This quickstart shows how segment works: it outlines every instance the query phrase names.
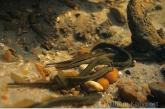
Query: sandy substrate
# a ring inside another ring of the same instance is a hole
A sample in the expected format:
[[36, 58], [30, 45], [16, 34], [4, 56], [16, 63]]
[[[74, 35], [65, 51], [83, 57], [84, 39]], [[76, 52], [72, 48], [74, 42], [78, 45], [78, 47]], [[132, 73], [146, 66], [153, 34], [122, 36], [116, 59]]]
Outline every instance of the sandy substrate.
[[[117, 22], [114, 17], [110, 14], [109, 5], [105, 5], [104, 3], [97, 4], [83, 1], [84, 0], [73, 0], [73, 2], [80, 5], [80, 10], [75, 10], [70, 8], [61, 2], [57, 0], [51, 0], [47, 2], [46, 0], [41, 0], [39, 3], [42, 8], [42, 12], [49, 16], [54, 16], [55, 12], [59, 17], [52, 21], [50, 21], [54, 23], [50, 26], [42, 17], [38, 17], [37, 23], [41, 24], [45, 32], [46, 39], [48, 39], [54, 48], [48, 51], [41, 47], [40, 46], [39, 38], [38, 40], [39, 35], [30, 28], [28, 32], [24, 33], [20, 36], [17, 36], [17, 30], [13, 31], [9, 29], [8, 31], [4, 30], [5, 27], [2, 20], [0, 20], [0, 55], [4, 54], [8, 49], [13, 48], [16, 52], [13, 58], [12, 62], [7, 62], [1, 55], [0, 60], [0, 107], [5, 107], [26, 99], [34, 100], [36, 102], [40, 102], [43, 97], [47, 96], [51, 96], [55, 97], [62, 96], [59, 90], [54, 91], [48, 88], [35, 88], [37, 87], [30, 88], [26, 87], [16, 88], [6, 88], [6, 84], [14, 82], [11, 77], [11, 73], [17, 74], [29, 82], [32, 82], [38, 79], [41, 79], [42, 77], [33, 64], [30, 64], [26, 61], [31, 60], [37, 63], [42, 66], [44, 66], [48, 63], [65, 61], [66, 60], [72, 59], [77, 51], [83, 48], [91, 49], [92, 45], [96, 42], [100, 40], [113, 43], [119, 46], [124, 47], [128, 46], [131, 42], [131, 34], [127, 24], [127, 22], [124, 26]], [[161, 70], [165, 65], [160, 65], [153, 61], [137, 61], [136, 66], [127, 68], [120, 70], [120, 76], [118, 80], [121, 80], [126, 82], [130, 81], [134, 82], [136, 86], [140, 87], [143, 83], [147, 84], [156, 81], [156, 82], [160, 81], [161, 82], [165, 80], [163, 74], [162, 76]], [[145, 8], [149, 10], [148, 14], [150, 17], [155, 28], [158, 29], [163, 28], [165, 31], [165, 11], [164, 7], [165, 5], [165, 1], [157, 2], [157, 0], [153, 0], [153, 3], [146, 3], [141, 0]], [[109, 104], [115, 101], [116, 103], [121, 104], [121, 98], [118, 93], [116, 86], [117, 82], [109, 85], [109, 89], [103, 93], [103, 98], [93, 105], [87, 106], [81, 106], [84, 107], [132, 107], [129, 105], [121, 105], [113, 106]], [[6, 14], [6, 12], [13, 12], [17, 11], [17, 7], [20, 6], [24, 7], [24, 9], [31, 9], [33, 10], [32, 6], [37, 3], [33, 0], [7, 0], [1, 4], [0, 5], [0, 14]], [[92, 28], [103, 22], [108, 19], [114, 24], [108, 29], [113, 33], [111, 37], [100, 36], [94, 32]], [[126, 0], [118, 6], [123, 10], [126, 17], [126, 8], [128, 1]], [[54, 37], [51, 33], [55, 28], [62, 29], [61, 33]], [[76, 39], [77, 32], [84, 34], [85, 34], [85, 39]], [[58, 73], [55, 68], [51, 67], [52, 68], [47, 68], [51, 71], [51, 75]], [[47, 8], [52, 6], [54, 7], [52, 13], [54, 14], [47, 13]], [[160, 10], [153, 10], [156, 5], [160, 5], [164, 8]], [[23, 40], [26, 44], [18, 44], [17, 41]], [[58, 107], [75, 107], [71, 105], [67, 105], [65, 106], [55, 106]], [[125, 73], [126, 70], [128, 70], [132, 73], [129, 75]], [[19, 22], [18, 18], [11, 21], [14, 22]], [[75, 18], [76, 13], [81, 15], [77, 18]], [[91, 28], [90, 29], [91, 33], [88, 32], [87, 27]], [[49, 76], [45, 79], [50, 80]], [[71, 69], [77, 71], [79, 69]], [[49, 33], [48, 30], [49, 28], [51, 28]], [[147, 107], [153, 107], [151, 106], [144, 106]], [[87, 32], [87, 33], [83, 33], [83, 31]], [[70, 24], [72, 26], [67, 26]]]

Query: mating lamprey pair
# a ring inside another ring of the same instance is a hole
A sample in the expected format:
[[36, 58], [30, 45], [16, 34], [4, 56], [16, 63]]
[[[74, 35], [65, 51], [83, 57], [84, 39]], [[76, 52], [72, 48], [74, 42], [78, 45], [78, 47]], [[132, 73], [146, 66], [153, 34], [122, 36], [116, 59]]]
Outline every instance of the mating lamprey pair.
[[[112, 44], [102, 42], [98, 44], [91, 49], [91, 53], [98, 49], [102, 49], [109, 48], [116, 50], [118, 52], [123, 56], [123, 55], [127, 58], [125, 61], [119, 62], [115, 62], [110, 59], [111, 55], [111, 53], [106, 53], [98, 55], [94, 55], [90, 57], [88, 57], [84, 59], [78, 59], [80, 60], [75, 59], [63, 62], [57, 63], [53, 63], [45, 65], [48, 66], [55, 66], [57, 69], [67, 69], [76, 67], [82, 64], [88, 64], [88, 65], [78, 76], [74, 77], [69, 77], [65, 76], [62, 70], [59, 70], [58, 74], [55, 76], [53, 81], [48, 83], [19, 83], [14, 85], [18, 85], [33, 86], [38, 85], [55, 85], [58, 87], [68, 86], [67, 85], [67, 84], [72, 83], [82, 83], [87, 81], [96, 79], [102, 76], [108, 72], [113, 70], [113, 67], [127, 67], [131, 66], [132, 62], [132, 57], [128, 52], [123, 49], [116, 46]], [[38, 103], [29, 107], [48, 107], [59, 104], [68, 104], [68, 103], [72, 104], [74, 103], [79, 105], [80, 104], [92, 104], [94, 103], [101, 98], [101, 94], [99, 93], [94, 93], [92, 94], [86, 95], [82, 97], [61, 97], [48, 100], [42, 103]], [[89, 75], [89, 73], [96, 65], [108, 65], [103, 67], [100, 70], [95, 73], [91, 75]], [[87, 101], [89, 102], [86, 102]]]
[[[116, 46], [108, 43], [103, 43], [103, 42], [98, 44], [91, 49], [91, 53], [92, 52], [98, 49], [109, 48], [111, 48], [117, 51], [122, 55], [125, 55], [127, 57], [126, 61], [120, 62], [114, 62], [110, 59], [111, 53], [100, 54], [100, 55], [88, 57], [89, 58], [84, 59], [80, 60], [82, 59], [77, 60], [75, 59], [63, 62], [57, 63], [47, 64], [47, 66], [52, 65], [52, 64], [56, 66], [57, 69], [67, 69], [76, 67], [82, 64], [89, 64], [78, 76], [74, 77], [65, 77], [63, 73], [62, 72], [58, 73], [58, 75], [54, 78], [54, 82], [55, 82], [62, 86], [64, 85], [64, 86], [69, 83], [74, 83], [72, 82], [80, 83], [85, 82], [89, 80], [93, 80], [102, 76], [113, 69], [113, 67], [127, 67], [131, 65], [132, 63], [132, 57], [128, 52], [123, 49]], [[91, 75], [88, 75], [88, 74], [96, 65], [109, 65], [102, 68], [97, 72]]]

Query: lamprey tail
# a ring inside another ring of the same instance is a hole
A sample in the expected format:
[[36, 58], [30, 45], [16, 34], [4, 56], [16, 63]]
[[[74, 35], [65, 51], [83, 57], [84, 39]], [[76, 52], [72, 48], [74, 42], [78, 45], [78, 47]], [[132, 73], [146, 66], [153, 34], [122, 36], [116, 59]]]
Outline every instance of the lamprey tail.
[[17, 87], [49, 87], [55, 84], [52, 82], [48, 82], [50, 83], [10, 83], [6, 85], [9, 87], [14, 87], [12, 88]]

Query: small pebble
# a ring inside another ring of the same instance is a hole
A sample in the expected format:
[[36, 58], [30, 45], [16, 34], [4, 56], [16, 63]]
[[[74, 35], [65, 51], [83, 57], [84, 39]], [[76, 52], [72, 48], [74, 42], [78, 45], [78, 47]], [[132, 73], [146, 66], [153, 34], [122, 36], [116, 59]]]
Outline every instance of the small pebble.
[[119, 71], [119, 75], [122, 75], [122, 71]]
[[18, 29], [17, 35], [20, 36], [22, 35], [23, 31], [23, 30], [20, 26]]
[[131, 73], [128, 69], [127, 71], [126, 69], [125, 74], [130, 75], [131, 75]]
[[11, 62], [13, 58], [11, 53], [8, 49], [5, 54], [2, 55], [2, 56], [6, 61]]
[[62, 54], [60, 52], [56, 52], [55, 54], [56, 56], [60, 56]]
[[11, 73], [11, 78], [15, 81], [13, 82], [20, 83], [25, 83], [26, 82], [23, 77], [20, 76], [15, 73]]
[[32, 13], [34, 11], [31, 9], [26, 9], [27, 12]]
[[56, 54], [52, 51], [47, 52], [51, 55], [52, 55]]
[[32, 53], [36, 55], [37, 55], [37, 50], [33, 49], [35, 50], [32, 50]]
[[29, 61], [36, 66], [38, 71], [39, 71], [43, 79], [47, 79], [45, 78], [51, 74], [51, 71], [50, 70], [43, 67], [36, 63], [32, 61]]
[[60, 90], [60, 93], [66, 95], [64, 94], [68, 94], [68, 91], [63, 89], [64, 90]]
[[125, 16], [123, 10], [120, 9], [116, 7], [111, 7], [110, 10], [111, 13], [119, 23], [126, 23], [127, 21]]
[[17, 54], [18, 59], [21, 60], [23, 59], [23, 56], [21, 54]]
[[79, 8], [79, 4], [76, 4], [70, 1], [65, 1], [66, 6], [67, 6], [76, 10], [80, 9]]
[[47, 55], [47, 53], [44, 49], [42, 52], [43, 55]]
[[138, 65], [136, 61], [137, 60], [133, 60], [133, 64], [132, 65], [133, 67]]
[[22, 40], [18, 40], [17, 43], [17, 44], [22, 45], [26, 44], [25, 43], [24, 40], [20, 39]]
[[25, 51], [28, 52], [30, 51], [30, 48], [29, 47], [25, 45], [24, 48]]
[[77, 90], [73, 91], [73, 96], [78, 96], [79, 95], [79, 91], [75, 91]]
[[69, 97], [72, 97], [73, 95], [74, 94], [69, 94]]

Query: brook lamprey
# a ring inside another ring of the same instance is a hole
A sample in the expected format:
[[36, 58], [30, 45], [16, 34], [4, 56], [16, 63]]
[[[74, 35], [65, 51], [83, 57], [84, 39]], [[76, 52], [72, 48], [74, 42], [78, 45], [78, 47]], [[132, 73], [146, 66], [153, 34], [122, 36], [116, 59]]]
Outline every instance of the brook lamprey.
[[45, 108], [61, 105], [65, 105], [69, 104], [76, 105], [90, 105], [96, 103], [102, 96], [102, 94], [100, 93], [92, 93], [87, 95], [75, 97], [74, 96], [70, 97], [58, 97], [56, 98], [52, 97], [46, 100], [41, 100], [41, 102], [39, 103], [32, 101], [30, 102], [32, 103], [27, 103], [27, 101], [22, 101], [22, 102], [7, 106], [7, 108]]
[[[111, 48], [117, 51], [123, 55], [127, 56], [127, 60], [123, 62], [113, 62], [113, 65], [116, 67], [129, 67], [132, 63], [132, 56], [129, 54], [131, 53], [129, 53], [125, 50], [116, 46], [112, 44], [101, 42], [103, 43], [100, 43], [95, 46], [91, 49], [91, 53], [92, 52], [98, 49], [105, 48]], [[109, 57], [110, 54], [105, 54], [105, 56]]]
[[[53, 81], [49, 83], [41, 83], [42, 86], [47, 84], [51, 85], [53, 84], [59, 86], [64, 86], [68, 84], [69, 83], [75, 82], [77, 83], [81, 83], [89, 80], [93, 80], [97, 78], [102, 76], [103, 75], [107, 72], [113, 69], [113, 66], [118, 67], [127, 67], [131, 65], [132, 63], [132, 57], [128, 52], [123, 49], [111, 44], [105, 43], [101, 42], [103, 43], [100, 43], [91, 49], [91, 53], [92, 52], [98, 49], [105, 48], [110, 48], [114, 49], [123, 55], [125, 55], [127, 58], [127, 60], [122, 62], [114, 62], [108, 57], [112, 55], [108, 53], [106, 54], [95, 56], [88, 58], [85, 60], [80, 60], [76, 62], [75, 60], [71, 61], [69, 61], [61, 62], [60, 65], [62, 65], [62, 68], [64, 67], [69, 68], [75, 67], [82, 64], [83, 63], [89, 63], [89, 64], [78, 76], [74, 77], [66, 77], [63, 72], [59, 70], [60, 72], [55, 76]], [[92, 75], [88, 75], [95, 66], [97, 66], [98, 65], [108, 65], [108, 67], [104, 67], [99, 71]], [[40, 83], [28, 83], [30, 84], [24, 83], [20, 83], [20, 86], [21, 85], [36, 86], [37, 84], [39, 85]], [[65, 65], [63, 67], [62, 63], [63, 64]], [[19, 85], [19, 83], [17, 84], [14, 85]], [[15, 84], [11, 84], [9, 85], [13, 85]], [[58, 67], [57, 68], [58, 70]]]
[[106, 74], [107, 72], [112, 71], [112, 67], [106, 66], [102, 68], [97, 72], [91, 75], [85, 76], [79, 76], [73, 77], [69, 77], [65, 78], [71, 83], [73, 83], [76, 82], [74, 83], [81, 82], [79, 83], [83, 82], [86, 82], [87, 81], [96, 79]]
[[82, 97], [60, 97], [51, 99], [46, 101], [42, 103], [37, 104], [33, 106], [30, 107], [34, 108], [42, 108], [51, 107], [57, 105], [64, 105], [68, 104], [79, 105], [88, 105], [93, 104], [99, 100], [102, 96], [100, 93], [94, 93], [92, 94], [86, 95]]
[[[81, 64], [83, 62], [88, 62], [89, 64], [78, 76], [74, 77], [68, 77], [63, 74], [65, 73], [61, 71], [63, 70], [59, 70], [58, 74], [55, 76], [53, 81], [49, 83], [29, 83], [30, 84], [24, 83], [20, 83], [20, 85], [26, 85], [30, 86], [31, 85], [33, 86], [38, 84], [43, 85], [41, 84], [47, 85], [45, 84], [53, 85], [53, 84], [60, 87], [66, 86], [70, 83], [82, 83], [87, 81], [96, 79], [102, 76], [108, 72], [109, 71], [113, 70], [114, 63], [109, 57], [110, 54], [107, 53], [102, 55], [96, 56], [91, 57], [86, 60], [79, 60], [78, 62], [74, 61], [70, 61], [62, 62], [64, 64], [69, 66], [68, 68], [76, 66], [79, 64]], [[102, 95], [95, 94], [91, 95], [82, 97], [72, 97], [56, 98], [46, 101], [40, 104], [38, 104], [32, 107], [46, 107], [51, 106], [55, 104], [67, 104], [65, 103], [74, 104], [72, 103], [79, 104], [91, 104], [96, 102], [101, 96]], [[101, 43], [92, 48], [91, 52], [95, 51], [96, 49], [105, 48], [112, 48], [119, 52], [120, 53], [128, 57], [128, 58], [126, 61], [122, 62], [115, 62], [115, 64], [116, 66], [127, 67], [132, 64], [132, 58], [130, 54], [124, 50], [114, 45], [105, 43]], [[89, 74], [94, 67], [98, 65], [108, 65], [106, 66], [105, 66], [95, 73], [91, 75], [89, 75]], [[68, 63], [72, 63], [73, 64], [68, 64]], [[15, 85], [19, 85], [19, 82], [18, 84]]]
[[[112, 62], [108, 57], [99, 57], [92, 61], [91, 62], [78, 76], [74, 77], [69, 77], [65, 76], [64, 72], [61, 71], [63, 70], [59, 70], [58, 74], [55, 76], [52, 82], [44, 83], [15, 83], [17, 84], [13, 83], [10, 83], [7, 85], [11, 86], [9, 85], [13, 86], [11, 85], [16, 85], [20, 86], [18, 85], [24, 86], [22, 85], [29, 86], [34, 86], [41, 85], [45, 86], [46, 84], [50, 86], [51, 85], [55, 85], [60, 87], [67, 86], [68, 83], [80, 83], [85, 82], [89, 80], [93, 80], [98, 78], [102, 76], [108, 72], [108, 71], [112, 71], [113, 67]], [[107, 65], [109, 66], [104, 67], [97, 72], [92, 75], [88, 75], [95, 66], [100, 65], [100, 64]]]

